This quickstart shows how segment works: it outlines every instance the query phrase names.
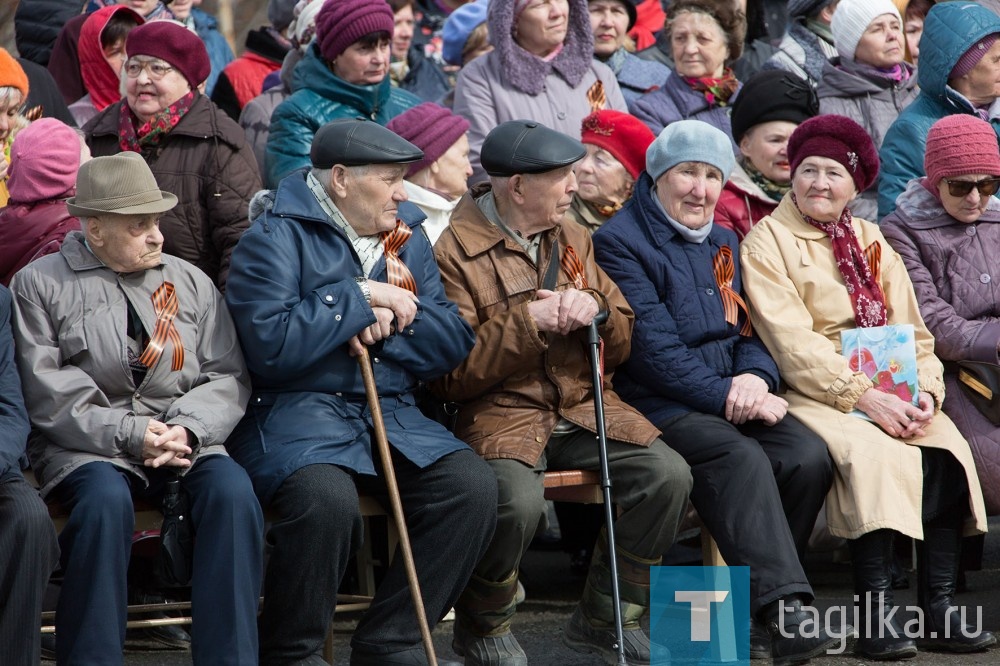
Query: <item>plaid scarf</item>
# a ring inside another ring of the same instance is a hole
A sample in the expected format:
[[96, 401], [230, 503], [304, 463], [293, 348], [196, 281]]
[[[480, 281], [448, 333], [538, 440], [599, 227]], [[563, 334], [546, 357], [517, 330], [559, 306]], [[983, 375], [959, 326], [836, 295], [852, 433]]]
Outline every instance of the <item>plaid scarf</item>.
[[[792, 192], [792, 200], [807, 223], [825, 232], [831, 240], [835, 260], [852, 302], [857, 326], [863, 328], [887, 325], [887, 312], [884, 294], [877, 276], [881, 268], [877, 265], [878, 252], [870, 253], [863, 252], [852, 225], [853, 217], [849, 208], [845, 208], [837, 222], [820, 222], [806, 215], [798, 206], [795, 194]], [[875, 249], [880, 249], [876, 242]], [[869, 261], [868, 254], [872, 255]]]
[[123, 151], [131, 151], [139, 153], [154, 148], [160, 144], [165, 136], [175, 127], [191, 108], [196, 97], [196, 91], [191, 91], [166, 108], [156, 114], [147, 122], [136, 128], [137, 118], [126, 103], [122, 103], [120, 108], [119, 123], [120, 146]]
[[726, 67], [722, 77], [681, 77], [694, 91], [703, 93], [709, 106], [726, 106], [728, 102], [739, 86], [739, 82], [735, 77], [731, 68]]
[[778, 183], [770, 179], [761, 173], [755, 166], [750, 159], [744, 156], [740, 160], [740, 164], [749, 178], [755, 184], [769, 197], [775, 202], [779, 202], [787, 192], [791, 190], [791, 183], [783, 184]]

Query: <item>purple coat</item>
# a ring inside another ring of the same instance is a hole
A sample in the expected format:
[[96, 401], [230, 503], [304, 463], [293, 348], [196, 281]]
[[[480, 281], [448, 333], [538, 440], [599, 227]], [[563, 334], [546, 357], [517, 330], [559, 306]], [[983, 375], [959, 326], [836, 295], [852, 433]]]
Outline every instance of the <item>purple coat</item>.
[[741, 82], [727, 106], [710, 106], [703, 93], [694, 91], [673, 69], [660, 88], [644, 95], [630, 104], [631, 113], [641, 120], [657, 135], [669, 124], [679, 120], [690, 119], [703, 121], [723, 131], [733, 142], [734, 153], [739, 154], [737, 144], [732, 140], [731, 115], [731, 106], [742, 88]]
[[[895, 212], [885, 218], [880, 227], [887, 240], [902, 257], [909, 273], [925, 323], [935, 339], [935, 352], [942, 361], [968, 360], [1000, 363], [1000, 267], [995, 259], [1000, 253], [1000, 201], [992, 197], [986, 211], [976, 223], [965, 224], [949, 216], [936, 196], [924, 186], [925, 178], [911, 180], [898, 200]], [[956, 373], [945, 371], [946, 397], [942, 408], [970, 443], [989, 516], [1000, 514], [1000, 429], [990, 423], [967, 399], [958, 385]]]

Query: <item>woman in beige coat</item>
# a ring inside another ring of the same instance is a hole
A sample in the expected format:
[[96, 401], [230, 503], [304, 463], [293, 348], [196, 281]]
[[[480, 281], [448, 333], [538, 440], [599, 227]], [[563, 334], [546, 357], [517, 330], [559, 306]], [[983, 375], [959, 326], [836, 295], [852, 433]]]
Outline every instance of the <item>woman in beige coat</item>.
[[[827, 517], [832, 533], [851, 540], [856, 592], [861, 598], [857, 654], [878, 660], [913, 657], [918, 637], [923, 648], [965, 652], [982, 650], [996, 643], [991, 633], [963, 626], [962, 614], [951, 612], [961, 535], [985, 532], [986, 520], [982, 494], [968, 444], [940, 409], [944, 396], [941, 362], [933, 355], [933, 339], [922, 320], [905, 266], [874, 224], [853, 218], [846, 204], [878, 174], [878, 155], [868, 134], [853, 121], [843, 116], [825, 115], [801, 123], [789, 140], [788, 153], [793, 175], [792, 188], [775, 211], [752, 229], [740, 247], [745, 289], [750, 300], [753, 324], [772, 354], [789, 389], [786, 395], [790, 412], [826, 440], [837, 469], [827, 501]], [[862, 372], [854, 372], [841, 352], [840, 333], [846, 329], [906, 323], [914, 325], [919, 385], [916, 405], [881, 390]], [[919, 540], [919, 602], [923, 610], [923, 625], [916, 634], [912, 625], [880, 636], [878, 619], [891, 611], [890, 558], [895, 530]], [[780, 311], [780, 319], [764, 315]], [[850, 413], [859, 409], [868, 419]]]

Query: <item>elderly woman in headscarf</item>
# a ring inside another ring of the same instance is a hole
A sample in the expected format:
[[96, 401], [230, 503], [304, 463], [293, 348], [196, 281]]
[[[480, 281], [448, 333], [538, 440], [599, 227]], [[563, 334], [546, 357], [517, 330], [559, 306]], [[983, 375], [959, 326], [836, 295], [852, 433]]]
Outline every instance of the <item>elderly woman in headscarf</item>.
[[[833, 535], [849, 539], [860, 611], [856, 654], [871, 659], [900, 659], [914, 656], [918, 645], [896, 624], [890, 575], [893, 533], [898, 532], [918, 540], [918, 601], [923, 613], [921, 647], [960, 652], [981, 651], [996, 643], [992, 633], [969, 628], [953, 604], [961, 536], [987, 530], [983, 496], [968, 443], [941, 408], [946, 394], [941, 363], [934, 354], [934, 340], [924, 323], [906, 266], [875, 225], [852, 215], [848, 203], [870, 185], [878, 171], [878, 156], [870, 136], [854, 120], [829, 114], [805, 121], [793, 132], [788, 145], [793, 186], [772, 215], [759, 222], [741, 243], [741, 263], [753, 326], [770, 351], [789, 390], [784, 394], [789, 412], [825, 440], [835, 463], [834, 482], [826, 501], [828, 526]], [[881, 353], [866, 346], [845, 350], [847, 338], [868, 333], [866, 337], [898, 339], [899, 351]], [[896, 374], [908, 370], [916, 376], [907, 382]], [[899, 324], [913, 329], [884, 329]]]
[[419, 207], [427, 217], [421, 226], [433, 246], [449, 223], [452, 212], [468, 188], [467, 181], [473, 172], [469, 160], [468, 121], [435, 103], [425, 102], [404, 112], [390, 121], [386, 127], [422, 150], [423, 158], [408, 165], [404, 186], [409, 201]]
[[593, 42], [587, 0], [491, 0], [488, 11], [489, 35], [495, 50], [467, 64], [460, 72], [455, 91], [454, 110], [469, 121], [470, 159], [474, 168], [473, 182], [484, 181], [486, 175], [480, 164], [480, 150], [485, 137], [493, 128], [506, 121], [528, 118], [575, 138], [579, 137], [582, 120], [593, 111], [607, 108], [627, 112], [627, 107], [614, 74], [607, 66], [593, 59]]
[[581, 141], [587, 150], [586, 155], [573, 166], [577, 181], [577, 189], [567, 216], [594, 232], [621, 208], [631, 198], [635, 183], [645, 166], [646, 150], [655, 138], [650, 130], [640, 121], [627, 113], [611, 110], [602, 110], [590, 114], [582, 123]]
[[192, 580], [193, 660], [197, 666], [257, 663], [257, 610], [263, 563], [263, 517], [245, 470], [226, 455], [223, 443], [242, 416], [250, 394], [249, 380], [234, 326], [220, 293], [202, 271], [164, 252], [159, 218], [178, 203], [177, 196], [162, 191], [140, 155], [129, 152], [90, 160], [79, 169], [76, 196], [67, 200], [68, 211], [82, 220], [82, 230], [69, 233], [58, 253], [36, 260], [17, 273], [12, 283], [17, 359], [33, 433], [27, 450], [43, 496], [54, 498], [69, 509], [69, 518], [59, 537], [63, 583], [56, 614], [58, 663], [121, 664], [125, 637], [127, 572], [134, 522], [133, 497], [160, 502], [168, 486], [177, 486], [190, 501], [189, 520], [193, 534], [189, 573], [175, 569], [175, 574]]
[[588, 0], [592, 32], [594, 36], [594, 57], [608, 66], [614, 72], [626, 102], [630, 105], [636, 101], [644, 94], [660, 86], [670, 74], [670, 70], [665, 64], [640, 58], [625, 47], [627, 43], [631, 49], [630, 33], [637, 20], [636, 6], [631, 0]]
[[88, 93], [68, 106], [78, 126], [82, 126], [106, 107], [121, 99], [120, 79], [125, 60], [125, 46], [128, 32], [145, 22], [141, 16], [125, 5], [112, 5], [101, 8], [89, 15], [81, 28], [78, 49], [80, 75]]
[[198, 88], [209, 74], [209, 59], [203, 43], [193, 32], [172, 21], [152, 21], [137, 27], [127, 35], [123, 81], [125, 98], [109, 106], [84, 127], [93, 156], [104, 156], [126, 151], [138, 152], [149, 164], [161, 186], [179, 194], [181, 204], [163, 215], [166, 250], [192, 263], [205, 272], [220, 288], [224, 288], [232, 249], [248, 225], [248, 201], [261, 186], [258, 171], [242, 130]]

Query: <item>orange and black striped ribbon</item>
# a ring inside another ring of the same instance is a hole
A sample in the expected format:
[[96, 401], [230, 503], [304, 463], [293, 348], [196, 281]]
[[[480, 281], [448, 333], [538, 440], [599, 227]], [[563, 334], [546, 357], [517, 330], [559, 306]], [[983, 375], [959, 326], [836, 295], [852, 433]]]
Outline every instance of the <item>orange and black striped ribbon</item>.
[[731, 287], [735, 276], [735, 265], [733, 260], [732, 251], [729, 246], [722, 246], [713, 259], [713, 267], [716, 283], [719, 289], [724, 308], [725, 320], [732, 325], [737, 326], [740, 308], [745, 313], [746, 319], [740, 331], [741, 335], [750, 336], [752, 332], [748, 309], [745, 302], [739, 294]]
[[583, 264], [572, 246], [567, 246], [564, 251], [561, 258], [561, 265], [563, 270], [573, 282], [576, 289], [587, 289], [588, 283]]
[[145, 349], [139, 358], [139, 362], [151, 369], [162, 355], [165, 343], [169, 340], [173, 346], [172, 371], [179, 371], [183, 367], [184, 355], [184, 350], [181, 338], [173, 321], [179, 309], [179, 303], [173, 284], [165, 281], [153, 294], [151, 298], [156, 316], [156, 323], [151, 337]]
[[417, 287], [413, 275], [400, 257], [399, 253], [412, 234], [412, 229], [402, 221], [397, 219], [396, 228], [389, 232], [385, 232], [380, 235], [385, 257], [388, 283], [408, 290], [415, 294], [417, 293]]
[[607, 107], [607, 102], [606, 93], [602, 81], [598, 80], [587, 90], [587, 98], [592, 112], [600, 111]]
[[882, 251], [880, 243], [874, 240], [864, 251], [864, 256], [872, 275], [874, 283], [880, 285], [881, 257]]

